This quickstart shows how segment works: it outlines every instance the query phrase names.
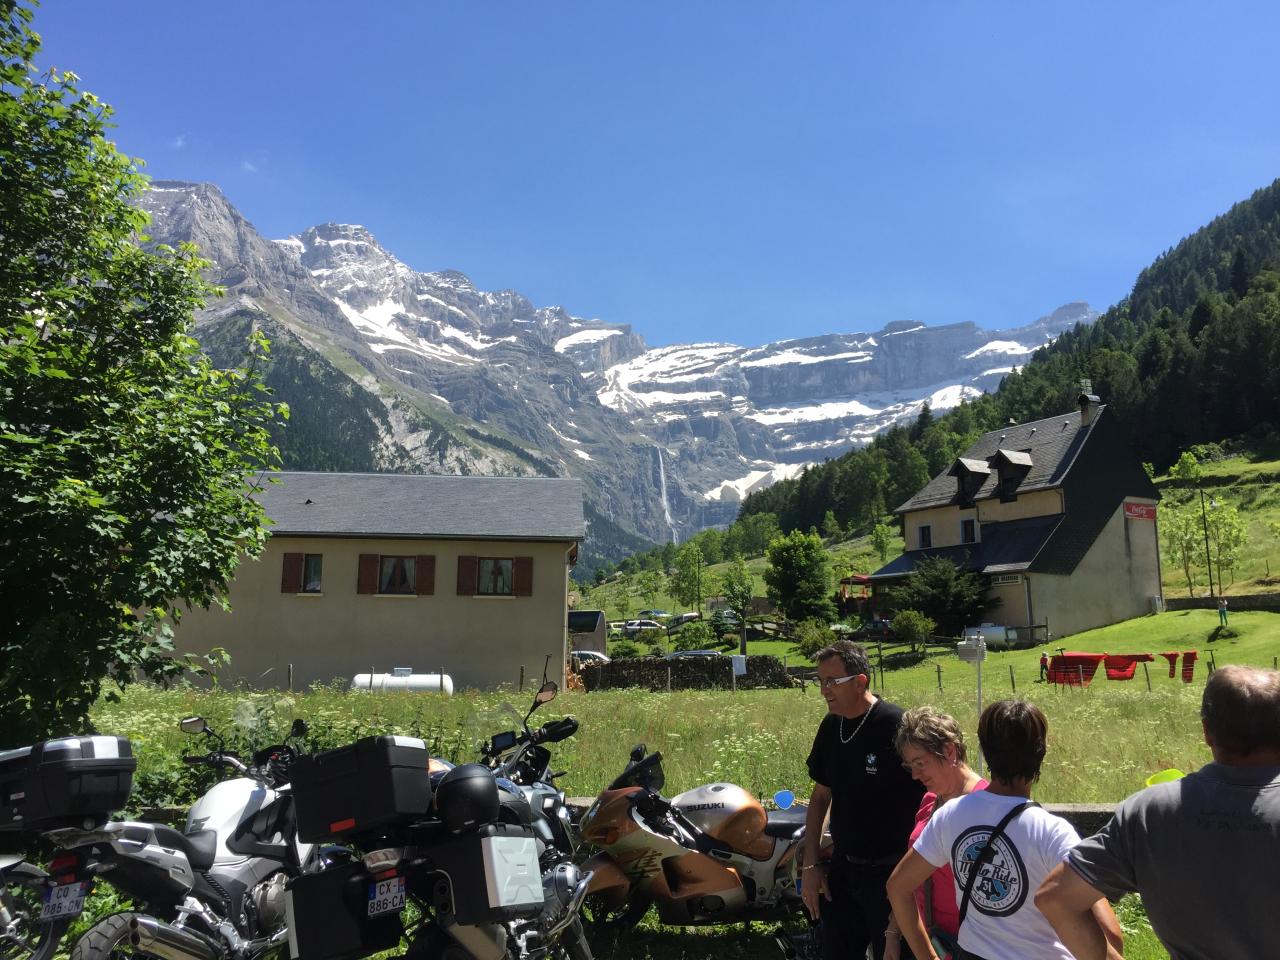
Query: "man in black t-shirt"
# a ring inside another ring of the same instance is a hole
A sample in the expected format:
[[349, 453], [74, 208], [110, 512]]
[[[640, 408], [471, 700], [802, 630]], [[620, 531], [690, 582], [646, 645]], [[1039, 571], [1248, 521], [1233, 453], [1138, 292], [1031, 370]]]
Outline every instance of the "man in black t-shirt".
[[[809, 774], [815, 783], [807, 815], [802, 896], [811, 915], [822, 920], [824, 960], [862, 958], [869, 944], [877, 960], [883, 956], [890, 907], [885, 889], [888, 876], [904, 854], [924, 790], [902, 766], [894, 743], [903, 710], [874, 696], [868, 690], [871, 669], [863, 647], [841, 640], [817, 655], [820, 685], [830, 711], [820, 725], [808, 759]], [[818, 861], [822, 824], [829, 807], [834, 850], [831, 860], [823, 864]]]

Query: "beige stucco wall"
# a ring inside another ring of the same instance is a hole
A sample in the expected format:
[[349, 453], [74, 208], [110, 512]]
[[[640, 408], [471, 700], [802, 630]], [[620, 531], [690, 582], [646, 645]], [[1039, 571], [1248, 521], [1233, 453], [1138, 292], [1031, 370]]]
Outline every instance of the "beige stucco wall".
[[1015, 584], [1003, 584], [993, 585], [988, 593], [990, 597], [1001, 601], [999, 605], [987, 611], [985, 619], [993, 623], [1006, 626], [1029, 626], [1026, 596], [1026, 580]]
[[[1161, 593], [1158, 558], [1157, 522], [1148, 520], [1126, 519], [1120, 505], [1096, 541], [1070, 577], [1041, 574], [1031, 574], [1032, 616], [1037, 623], [1048, 621], [1050, 633], [1056, 638], [1147, 614], [1151, 609], [1151, 597]], [[1133, 502], [1154, 503], [1151, 499], [1130, 498]]]
[[[910, 551], [919, 549], [919, 527], [926, 525], [931, 526], [932, 547], [945, 547], [961, 544], [961, 519], [978, 519], [978, 513], [974, 507], [945, 506], [916, 511], [905, 515], [906, 525], [905, 549]], [[980, 538], [980, 532], [975, 526], [975, 536]]]
[[[224, 676], [259, 686], [285, 687], [291, 662], [295, 689], [336, 678], [348, 681], [359, 672], [389, 672], [395, 667], [411, 667], [415, 673], [434, 673], [443, 668], [457, 687], [490, 687], [518, 682], [521, 665], [533, 681], [540, 679], [546, 655], [552, 655], [548, 675], [563, 685], [569, 543], [304, 538], [273, 536], [260, 560], [241, 563], [230, 591], [232, 612], [195, 610], [186, 613], [175, 632], [178, 651], [203, 652], [223, 646], [233, 658]], [[435, 594], [430, 596], [357, 595], [358, 556], [362, 554], [435, 555]], [[457, 560], [458, 556], [533, 557], [532, 597], [473, 597], [456, 595]], [[322, 595], [281, 593], [282, 557], [287, 552], [323, 554]]]
[[977, 502], [980, 523], [998, 522], [1063, 513], [1063, 500], [1061, 492], [1056, 489], [1020, 493], [1014, 501], [1003, 502], [997, 497]]
[[951, 505], [915, 511], [905, 515], [905, 550], [919, 550], [919, 528], [923, 525], [930, 525], [933, 548], [961, 545], [961, 520], [974, 517], [978, 522], [976, 536], [981, 539], [981, 524], [1062, 513], [1062, 497], [1058, 490], [1042, 490], [1019, 495], [1015, 501], [1004, 503], [997, 498], [979, 501], [968, 508]]

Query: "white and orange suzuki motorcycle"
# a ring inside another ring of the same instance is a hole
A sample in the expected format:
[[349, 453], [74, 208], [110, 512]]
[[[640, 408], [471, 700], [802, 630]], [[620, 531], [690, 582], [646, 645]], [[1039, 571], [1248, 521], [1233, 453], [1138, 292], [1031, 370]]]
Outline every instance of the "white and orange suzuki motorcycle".
[[660, 753], [648, 754], [639, 744], [624, 772], [601, 793], [579, 822], [580, 838], [600, 849], [581, 868], [592, 875], [583, 909], [593, 924], [627, 926], [636, 922], [655, 904], [662, 923], [678, 925], [718, 924], [756, 920], [780, 921], [800, 918], [802, 905], [798, 886], [807, 807], [794, 805], [788, 790], [774, 797], [785, 810], [769, 811], [745, 789], [730, 783], [709, 783], [667, 800], [659, 793], [664, 783]]

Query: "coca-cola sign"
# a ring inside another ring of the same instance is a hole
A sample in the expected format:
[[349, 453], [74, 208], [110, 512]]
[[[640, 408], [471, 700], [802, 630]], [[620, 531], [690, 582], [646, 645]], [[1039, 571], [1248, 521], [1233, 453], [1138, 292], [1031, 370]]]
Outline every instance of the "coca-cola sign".
[[1153, 504], [1148, 504], [1133, 502], [1124, 502], [1124, 514], [1127, 519], [1156, 520], [1156, 506]]

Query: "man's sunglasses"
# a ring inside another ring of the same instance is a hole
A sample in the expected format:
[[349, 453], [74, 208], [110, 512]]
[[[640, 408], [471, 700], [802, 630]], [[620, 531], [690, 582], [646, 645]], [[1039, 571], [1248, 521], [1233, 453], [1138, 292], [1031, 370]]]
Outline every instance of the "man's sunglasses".
[[829, 677], [821, 679], [820, 684], [820, 688], [835, 687], [841, 685], [856, 679], [859, 675], [848, 675], [839, 677]]

